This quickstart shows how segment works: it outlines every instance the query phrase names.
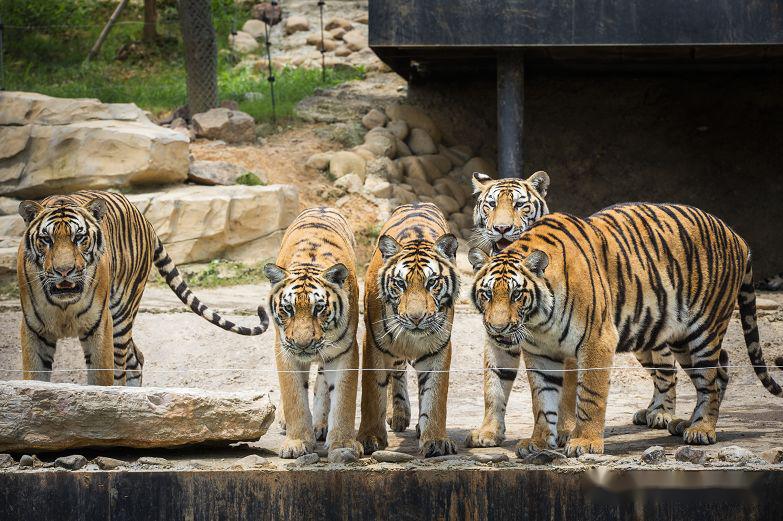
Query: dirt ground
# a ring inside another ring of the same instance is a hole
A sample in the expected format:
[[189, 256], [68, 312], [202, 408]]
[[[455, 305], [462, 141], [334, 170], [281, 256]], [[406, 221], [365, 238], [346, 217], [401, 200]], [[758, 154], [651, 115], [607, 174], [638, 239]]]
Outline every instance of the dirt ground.
[[[274, 334], [271, 330], [260, 337], [246, 338], [223, 332], [185, 309], [168, 289], [150, 286], [146, 291], [134, 330], [134, 338], [146, 357], [144, 386], [187, 387], [227, 390], [258, 390], [268, 392], [276, 404], [279, 400], [279, 389], [273, 361]], [[783, 444], [783, 400], [768, 394], [749, 367], [739, 322], [735, 317], [724, 341], [733, 365], [746, 366], [731, 369], [731, 378], [718, 427], [718, 443], [708, 449], [713, 452], [725, 445], [740, 445], [757, 453]], [[480, 317], [466, 300], [464, 290], [458, 308], [453, 335], [454, 352], [448, 404], [448, 432], [457, 441], [461, 452], [466, 452], [463, 441], [469, 430], [479, 425], [483, 416], [482, 369], [483, 329]], [[606, 427], [606, 454], [636, 458], [650, 445], [663, 445], [670, 453], [683, 443], [665, 431], [651, 430], [633, 425], [630, 419], [636, 410], [647, 405], [653, 385], [632, 355], [618, 354], [614, 365], [622, 368], [613, 371]], [[258, 302], [266, 301], [268, 285], [256, 286], [239, 286], [197, 291], [203, 300], [240, 323], [251, 325], [256, 321], [253, 311]], [[21, 365], [18, 329], [22, 315], [17, 301], [0, 301], [0, 379], [18, 379]], [[473, 449], [469, 452], [506, 452], [513, 461], [513, 448], [518, 438], [529, 436], [532, 430], [532, 416], [527, 379], [521, 373], [514, 386], [507, 414], [507, 440], [501, 449]], [[83, 356], [77, 340], [60, 341], [55, 359], [53, 381], [85, 383]], [[783, 354], [783, 310], [760, 311], [759, 325], [766, 359]], [[688, 416], [695, 402], [695, 393], [687, 375], [679, 373], [677, 414]], [[268, 456], [275, 452], [282, 438], [276, 425], [253, 447]], [[400, 435], [390, 434], [390, 447], [412, 453], [417, 450], [413, 428]], [[783, 303], [783, 295], [767, 294], [765, 298]], [[409, 389], [415, 389], [413, 371], [408, 370]], [[415, 390], [411, 394], [414, 417], [417, 407]], [[781, 371], [772, 371], [777, 381], [783, 381]]]

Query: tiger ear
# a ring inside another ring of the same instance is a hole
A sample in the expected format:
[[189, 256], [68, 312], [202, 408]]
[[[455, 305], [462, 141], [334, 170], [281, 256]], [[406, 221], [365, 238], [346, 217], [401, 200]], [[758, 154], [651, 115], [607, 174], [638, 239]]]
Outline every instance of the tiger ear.
[[547, 191], [550, 183], [550, 179], [548, 175], [545, 171], [537, 171], [529, 177], [526, 181], [532, 185], [541, 197], [546, 197]]
[[341, 263], [337, 263], [326, 270], [322, 275], [325, 280], [340, 287], [342, 287], [349, 274], [347, 267]]
[[273, 263], [269, 263], [264, 266], [264, 272], [266, 276], [270, 281], [274, 285], [284, 280], [287, 275], [287, 271]]
[[474, 247], [469, 250], [468, 259], [471, 264], [473, 268], [474, 272], [478, 272], [486, 263], [489, 259], [489, 256], [481, 249], [477, 247]]
[[395, 255], [400, 251], [400, 246], [398, 242], [392, 237], [384, 233], [379, 239], [378, 243], [378, 247], [381, 252], [383, 259], [386, 260]]
[[547, 254], [540, 250], [533, 250], [526, 258], [523, 265], [530, 271], [539, 277], [542, 276], [549, 263], [549, 259]]
[[19, 203], [18, 212], [21, 217], [22, 217], [26, 224], [29, 224], [44, 207], [36, 201], [29, 200], [25, 200]]
[[452, 261], [455, 260], [458, 247], [458, 241], [455, 235], [448, 233], [438, 238], [435, 244], [435, 248], [438, 253], [444, 257]]
[[101, 198], [97, 197], [82, 206], [87, 209], [88, 209], [98, 222], [100, 222], [107, 212], [107, 208], [106, 201]]
[[485, 183], [492, 181], [492, 178], [485, 174], [480, 172], [473, 172], [472, 177], [473, 193], [476, 194], [481, 192], [485, 187]]

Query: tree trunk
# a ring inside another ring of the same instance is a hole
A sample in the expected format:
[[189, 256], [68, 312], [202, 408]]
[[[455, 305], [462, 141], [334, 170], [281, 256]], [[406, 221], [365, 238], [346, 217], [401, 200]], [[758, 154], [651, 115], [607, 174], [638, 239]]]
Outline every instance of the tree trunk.
[[121, 0], [117, 7], [111, 16], [109, 20], [101, 32], [98, 38], [88, 54], [86, 61], [92, 60], [98, 53], [113, 26], [119, 17], [129, 0]]
[[156, 0], [144, 0], [144, 17], [143, 38], [143, 42], [147, 44], [154, 44], [157, 39], [157, 30], [156, 32], [157, 17]]
[[198, 113], [204, 112], [218, 105], [217, 71], [217, 46], [215, 30], [212, 21], [210, 0], [178, 0], [178, 9], [185, 50], [185, 62], [187, 73], [187, 87], [189, 112], [191, 116]]
[[27, 381], [0, 382], [0, 452], [24, 452], [64, 450], [79, 447], [112, 447], [153, 448], [186, 446], [207, 443], [232, 443], [242, 441], [256, 441], [265, 434], [274, 417], [275, 408], [265, 394], [254, 392], [217, 392], [198, 389], [142, 387], [109, 387]]

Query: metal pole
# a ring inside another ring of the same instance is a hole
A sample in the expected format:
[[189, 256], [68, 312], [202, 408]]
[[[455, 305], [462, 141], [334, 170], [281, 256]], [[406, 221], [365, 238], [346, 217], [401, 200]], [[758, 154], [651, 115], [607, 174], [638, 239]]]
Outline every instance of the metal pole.
[[273, 72], [271, 57], [270, 31], [270, 27], [269, 24], [265, 23], [265, 41], [268, 63], [268, 80], [270, 87], [272, 110], [272, 120], [276, 125], [276, 107], [274, 83], [275, 79]]
[[4, 53], [3, 45], [4, 35], [4, 28], [2, 20], [2, 16], [0, 16], [0, 91], [5, 90], [4, 71], [3, 53]]
[[522, 52], [500, 51], [497, 56], [497, 128], [498, 150], [498, 170], [499, 178], [523, 177], [523, 115], [524, 93], [524, 60]]
[[322, 82], [325, 83], [326, 79], [325, 59], [324, 36], [324, 31], [323, 16], [325, 0], [319, 0], [317, 5], [318, 5], [320, 12], [320, 20], [321, 42], [321, 46], [322, 70]]

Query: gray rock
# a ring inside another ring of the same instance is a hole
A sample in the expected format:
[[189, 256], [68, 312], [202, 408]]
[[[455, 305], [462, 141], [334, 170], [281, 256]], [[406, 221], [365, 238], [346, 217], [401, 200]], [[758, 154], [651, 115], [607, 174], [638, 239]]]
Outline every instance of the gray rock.
[[339, 449], [330, 450], [328, 453], [328, 461], [331, 463], [352, 463], [357, 461], [359, 457], [357, 451], [351, 448], [337, 448]]
[[348, 193], [354, 193], [358, 192], [362, 189], [363, 185], [362, 179], [358, 175], [353, 173], [350, 173], [341, 177], [334, 182], [334, 186]]
[[359, 51], [367, 47], [368, 43], [367, 36], [358, 30], [351, 30], [342, 35], [342, 39], [345, 44], [350, 50], [355, 51]]
[[242, 27], [242, 31], [249, 34], [254, 38], [258, 39], [265, 35], [265, 25], [262, 21], [254, 19], [249, 19], [244, 23]]
[[392, 196], [392, 185], [380, 177], [373, 175], [368, 175], [365, 181], [364, 186], [365, 191], [376, 197], [387, 199]]
[[452, 454], [448, 455], [445, 455], [426, 458], [426, 462], [431, 463], [438, 463], [456, 461], [460, 460], [469, 462], [473, 460], [471, 456], [467, 454]]
[[171, 462], [164, 458], [158, 457], [150, 457], [146, 456], [138, 459], [137, 462], [144, 465], [163, 467], [171, 467]]
[[372, 109], [362, 118], [362, 122], [363, 126], [369, 130], [378, 127], [383, 127], [387, 122], [387, 118], [384, 113], [377, 109]]
[[33, 467], [34, 463], [34, 457], [29, 455], [22, 455], [19, 461], [19, 466], [22, 467]]
[[350, 20], [344, 18], [334, 17], [329, 20], [324, 27], [325, 30], [330, 31], [337, 28], [340, 28], [346, 31], [353, 29], [353, 25]]
[[7, 197], [0, 197], [0, 216], [14, 216], [18, 215], [18, 210], [21, 200]]
[[70, 470], [78, 470], [84, 467], [88, 462], [84, 456], [80, 455], [69, 455], [67, 456], [60, 457], [55, 460], [55, 466], [63, 468]]
[[393, 451], [381, 450], [372, 453], [372, 458], [379, 462], [392, 463], [403, 463], [412, 461], [416, 459], [415, 456], [405, 453]]
[[619, 459], [615, 456], [604, 454], [583, 454], [577, 458], [579, 462], [585, 464], [589, 465], [596, 464], [605, 464], [610, 463]]
[[284, 24], [284, 29], [286, 34], [289, 35], [297, 32], [309, 30], [309, 21], [303, 16], [298, 16], [289, 16], [286, 20]]
[[320, 456], [316, 453], [309, 453], [301, 456], [296, 459], [293, 463], [294, 466], [306, 466], [316, 464], [320, 462]]
[[334, 154], [331, 159], [329, 169], [331, 175], [337, 179], [349, 174], [356, 174], [360, 179], [362, 184], [366, 176], [366, 160], [354, 152], [342, 151]]
[[493, 463], [504, 462], [509, 461], [509, 456], [503, 453], [479, 453], [473, 455], [473, 459], [478, 462], [483, 463]]
[[662, 463], [666, 461], [666, 453], [664, 448], [660, 446], [651, 446], [643, 452], [641, 458], [641, 462], [647, 464], [657, 464]]
[[526, 464], [540, 465], [549, 464], [555, 461], [566, 459], [565, 455], [559, 452], [552, 450], [542, 450], [528, 455], [521, 461]]
[[0, 469], [8, 468], [16, 464], [13, 458], [10, 454], [0, 454]]
[[686, 445], [677, 448], [674, 455], [677, 461], [694, 463], [695, 464], [701, 464], [705, 462], [706, 458], [706, 452], [702, 449]]
[[776, 447], [763, 452], [760, 455], [762, 459], [771, 464], [783, 463], [783, 447]]
[[[217, 161], [195, 160], [190, 165], [188, 176], [188, 180], [197, 184], [212, 186], [217, 185], [232, 185], [236, 184], [236, 179], [248, 172], [246, 168], [223, 161]], [[266, 175], [262, 172], [253, 172], [264, 184], [268, 181]]]
[[231, 467], [233, 469], [247, 470], [251, 469], [265, 466], [269, 464], [266, 458], [260, 456], [255, 454], [251, 454], [240, 459], [234, 463]]
[[737, 446], [728, 446], [720, 449], [718, 453], [718, 459], [722, 461], [738, 464], [745, 464], [759, 459], [751, 450]]
[[318, 153], [311, 155], [305, 163], [305, 167], [314, 170], [320, 171], [324, 171], [328, 169], [331, 158], [333, 153], [326, 152], [324, 153]]
[[226, 108], [214, 108], [206, 112], [194, 115], [192, 120], [196, 136], [213, 140], [220, 140], [230, 143], [254, 142], [256, 137], [255, 132], [255, 122], [252, 116], [240, 111], [231, 110]]
[[379, 157], [379, 158], [366, 162], [366, 174], [368, 178], [371, 176], [376, 176], [384, 180], [397, 182], [401, 181], [403, 177], [402, 172], [396, 162], [386, 157]]
[[237, 52], [245, 54], [255, 52], [259, 47], [259, 45], [255, 38], [250, 34], [243, 31], [237, 31], [237, 34], [230, 34], [228, 39], [230, 47]]
[[424, 130], [417, 128], [413, 128], [410, 132], [407, 143], [412, 152], [417, 155], [421, 155], [436, 154], [438, 150], [431, 136]]
[[93, 462], [97, 465], [99, 469], [104, 470], [112, 470], [122, 466], [126, 466], [129, 464], [126, 462], [118, 459], [102, 456], [94, 458]]
[[365, 137], [365, 141], [363, 147], [371, 151], [377, 157], [385, 156], [386, 157], [392, 159], [396, 156], [396, 141], [391, 134], [387, 135], [379, 132], [368, 132]]
[[385, 127], [394, 134], [397, 139], [402, 140], [406, 139], [409, 132], [409, 128], [406, 122], [402, 120], [394, 120], [389, 122]]

